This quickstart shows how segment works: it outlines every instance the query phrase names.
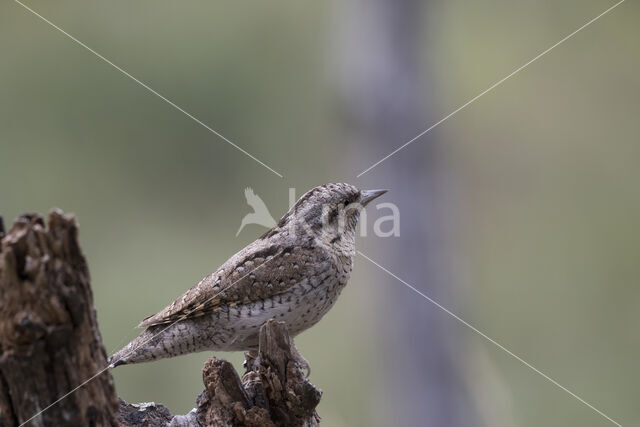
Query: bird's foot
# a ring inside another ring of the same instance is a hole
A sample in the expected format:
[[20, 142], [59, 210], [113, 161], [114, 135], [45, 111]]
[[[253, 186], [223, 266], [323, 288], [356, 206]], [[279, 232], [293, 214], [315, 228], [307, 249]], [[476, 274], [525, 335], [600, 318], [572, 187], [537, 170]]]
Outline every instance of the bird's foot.
[[245, 355], [245, 361], [243, 362], [243, 366], [245, 369], [245, 374], [253, 370], [253, 367], [255, 362], [258, 357], [258, 351], [256, 350], [249, 350], [244, 353]]
[[309, 363], [302, 355], [293, 342], [291, 347], [293, 360], [299, 365], [299, 367], [306, 371], [306, 377], [309, 377], [311, 372], [311, 368]]

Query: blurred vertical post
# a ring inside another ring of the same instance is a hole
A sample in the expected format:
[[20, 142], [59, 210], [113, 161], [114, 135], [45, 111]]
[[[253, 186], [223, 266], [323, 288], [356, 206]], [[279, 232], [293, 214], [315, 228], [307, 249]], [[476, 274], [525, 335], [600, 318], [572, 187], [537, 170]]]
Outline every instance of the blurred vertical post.
[[[354, 0], [334, 3], [337, 26], [331, 50], [337, 73], [337, 89], [351, 151], [350, 166], [358, 173], [422, 131], [432, 122], [425, 93], [431, 83], [421, 63], [425, 35], [424, 22], [432, 3], [415, 0]], [[369, 263], [369, 276], [383, 283], [384, 291], [377, 293], [378, 306], [374, 308], [378, 337], [384, 348], [383, 389], [373, 407], [380, 408], [385, 421], [380, 425], [433, 426], [457, 426], [480, 425], [473, 399], [469, 392], [463, 364], [463, 343], [456, 337], [462, 327], [445, 313]], [[402, 278], [444, 305], [454, 308], [454, 295], [448, 275], [447, 247], [442, 227], [446, 208], [443, 195], [447, 192], [442, 177], [441, 148], [431, 133], [360, 177], [359, 187], [365, 181], [391, 190], [388, 198], [400, 207], [401, 221], [401, 251], [386, 249], [382, 239], [379, 247], [366, 249]]]

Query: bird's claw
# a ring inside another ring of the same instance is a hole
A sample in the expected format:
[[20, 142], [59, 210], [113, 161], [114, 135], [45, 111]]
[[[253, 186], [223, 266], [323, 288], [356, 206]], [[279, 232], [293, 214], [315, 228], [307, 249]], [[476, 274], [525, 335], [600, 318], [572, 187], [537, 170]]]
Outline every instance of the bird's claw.
[[254, 350], [250, 350], [245, 352], [245, 359], [243, 363], [243, 367], [244, 367], [246, 372], [249, 372], [253, 370], [253, 367], [255, 362], [258, 357], [258, 351]]
[[309, 363], [302, 355], [295, 345], [294, 343], [291, 348], [292, 352], [292, 357], [294, 361], [298, 364], [300, 368], [306, 371], [306, 377], [309, 377], [311, 372], [311, 368]]

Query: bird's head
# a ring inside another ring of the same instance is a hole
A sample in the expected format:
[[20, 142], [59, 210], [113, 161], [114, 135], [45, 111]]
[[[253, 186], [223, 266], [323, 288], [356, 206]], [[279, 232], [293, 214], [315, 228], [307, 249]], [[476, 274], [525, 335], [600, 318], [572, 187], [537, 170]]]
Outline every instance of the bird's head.
[[345, 255], [353, 255], [355, 251], [355, 232], [361, 210], [374, 199], [384, 194], [387, 190], [361, 190], [354, 186], [346, 183], [331, 183], [311, 189], [300, 198], [287, 214], [281, 219], [276, 227], [287, 228], [293, 227], [293, 231], [297, 236], [303, 233], [307, 236], [315, 239], [317, 244], [322, 244]]

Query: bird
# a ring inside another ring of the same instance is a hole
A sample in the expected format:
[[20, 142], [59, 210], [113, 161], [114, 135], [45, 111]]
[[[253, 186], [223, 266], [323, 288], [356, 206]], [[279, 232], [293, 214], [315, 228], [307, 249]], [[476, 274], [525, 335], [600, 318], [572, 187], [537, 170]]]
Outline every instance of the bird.
[[267, 228], [272, 228], [276, 223], [266, 206], [263, 200], [255, 194], [252, 188], [247, 187], [244, 192], [247, 204], [253, 208], [254, 212], [248, 214], [243, 217], [240, 227], [236, 233], [236, 237], [238, 236], [244, 227], [248, 224], [256, 224], [261, 225]]
[[[146, 362], [204, 351], [246, 351], [255, 353], [258, 349], [260, 327], [270, 319], [284, 321], [292, 338], [314, 325], [332, 308], [350, 278], [355, 254], [356, 227], [362, 208], [388, 190], [361, 190], [347, 183], [328, 183], [314, 188], [305, 193], [272, 228], [240, 251], [158, 313], [144, 319], [137, 327], [146, 329], [109, 359], [110, 367]], [[309, 364], [294, 347], [294, 359], [310, 374]]]

